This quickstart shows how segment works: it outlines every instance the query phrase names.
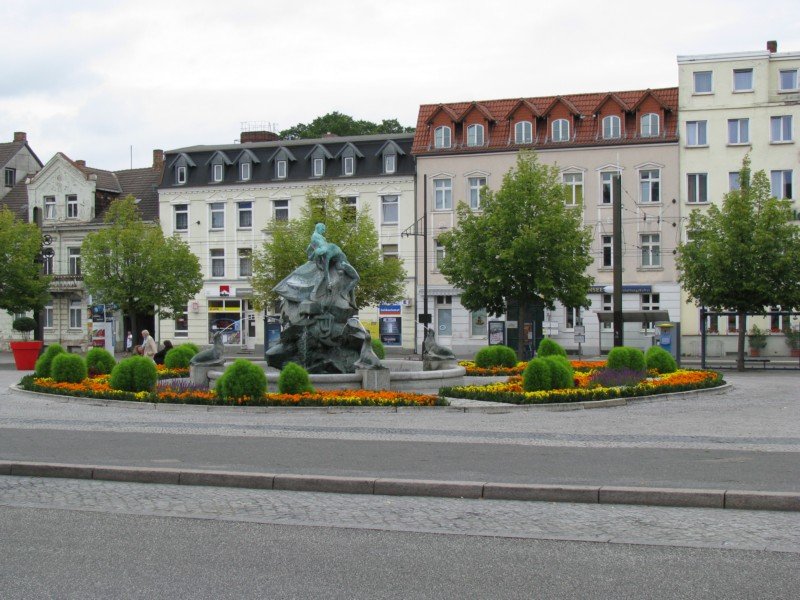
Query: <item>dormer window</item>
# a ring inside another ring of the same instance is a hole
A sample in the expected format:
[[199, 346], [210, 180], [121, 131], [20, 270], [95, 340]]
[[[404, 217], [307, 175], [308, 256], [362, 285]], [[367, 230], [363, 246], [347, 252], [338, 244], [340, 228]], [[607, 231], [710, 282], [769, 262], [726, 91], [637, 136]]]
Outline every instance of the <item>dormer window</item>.
[[251, 163], [247, 162], [241, 162], [240, 165], [240, 181], [249, 181], [251, 177]]
[[619, 116], [605, 116], [602, 121], [602, 135], [603, 139], [617, 139], [621, 137], [621, 121]]
[[476, 146], [484, 146], [484, 129], [483, 125], [477, 124], [472, 124], [467, 127], [467, 146], [473, 147]]
[[556, 119], [552, 124], [552, 142], [565, 142], [569, 141], [570, 134], [569, 129], [569, 122], [565, 119]]
[[275, 163], [275, 177], [278, 179], [287, 179], [288, 164], [288, 160], [277, 160]]
[[388, 174], [392, 174], [396, 172], [396, 168], [397, 156], [394, 154], [386, 154], [383, 159], [384, 173]]
[[350, 156], [343, 157], [342, 168], [342, 174], [345, 176], [352, 176], [354, 173], [354, 157]]
[[655, 113], [647, 113], [641, 117], [641, 137], [657, 137], [660, 132], [660, 124], [659, 115]]
[[446, 126], [439, 126], [434, 131], [434, 147], [439, 149], [444, 148], [451, 148], [451, 131], [450, 127]]
[[187, 180], [187, 166], [177, 166], [175, 173], [175, 183], [179, 185], [185, 184]]
[[322, 177], [324, 174], [324, 158], [314, 158], [313, 161], [312, 173], [314, 177]]
[[223, 182], [224, 171], [223, 164], [219, 163], [212, 165], [212, 178], [213, 182]]
[[514, 138], [515, 144], [528, 144], [532, 143], [532, 123], [528, 121], [520, 121], [515, 124], [514, 131]]

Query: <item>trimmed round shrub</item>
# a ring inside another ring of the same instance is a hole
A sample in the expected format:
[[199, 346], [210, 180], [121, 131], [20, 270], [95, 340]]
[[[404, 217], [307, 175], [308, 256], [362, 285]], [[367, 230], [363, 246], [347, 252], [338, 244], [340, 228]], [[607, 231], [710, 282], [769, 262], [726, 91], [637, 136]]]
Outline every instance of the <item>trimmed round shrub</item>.
[[535, 358], [529, 361], [522, 375], [523, 381], [523, 389], [526, 391], [533, 391], [548, 390], [552, 389], [551, 362], [542, 358]]
[[561, 356], [566, 358], [567, 354], [565, 349], [552, 339], [546, 337], [541, 340], [537, 350], [537, 357], [557, 356]]
[[36, 320], [31, 317], [27, 316], [24, 316], [16, 318], [12, 321], [12, 329], [21, 333], [26, 336], [36, 329], [37, 325]]
[[191, 349], [193, 353], [192, 355], [197, 354], [199, 351], [199, 347], [195, 344], [190, 342], [186, 342], [176, 347], [182, 347], [186, 348]]
[[53, 344], [48, 346], [44, 353], [38, 358], [35, 364], [35, 376], [40, 378], [51, 377], [51, 365], [54, 357], [61, 353], [65, 353], [65, 349], [59, 344]]
[[116, 360], [112, 354], [103, 348], [96, 347], [90, 349], [86, 356], [86, 365], [89, 376], [93, 377], [97, 375], [110, 373], [116, 364]]
[[80, 355], [63, 352], [65, 353], [58, 353], [53, 359], [51, 366], [51, 377], [58, 382], [63, 382], [78, 383], [87, 378], [87, 368], [84, 360]]
[[511, 368], [515, 366], [518, 362], [516, 352], [510, 347], [503, 345], [492, 345], [480, 349], [476, 354], [474, 360], [477, 366], [483, 368], [487, 368], [499, 366]]
[[181, 345], [174, 347], [167, 352], [164, 358], [164, 366], [171, 369], [184, 368], [188, 368], [191, 359], [196, 353], [192, 348], [182, 343]]
[[627, 369], [635, 371], [646, 371], [646, 364], [644, 354], [640, 349], [631, 347], [621, 346], [612, 348], [608, 355], [607, 364], [607, 369]]
[[551, 386], [554, 389], [565, 389], [574, 387], [574, 370], [568, 359], [559, 355], [544, 356], [542, 359], [548, 363], [550, 368]]
[[109, 382], [110, 386], [115, 389], [133, 392], [150, 391], [154, 388], [158, 377], [155, 363], [151, 359], [141, 356], [132, 356], [121, 361], [113, 368]]
[[267, 390], [267, 381], [265, 372], [261, 367], [245, 359], [236, 359], [216, 382], [215, 390], [218, 396], [224, 399], [261, 398]]
[[677, 363], [673, 356], [668, 351], [661, 347], [657, 346], [652, 346], [647, 351], [645, 355], [646, 365], [648, 370], [652, 369], [662, 374], [671, 373], [677, 370]]
[[383, 343], [379, 340], [373, 338], [371, 341], [372, 349], [376, 356], [381, 360], [385, 359], [385, 349]]
[[308, 373], [302, 366], [292, 362], [288, 362], [283, 367], [280, 373], [278, 381], [278, 388], [280, 393], [289, 394], [301, 394], [305, 392], [314, 392]]

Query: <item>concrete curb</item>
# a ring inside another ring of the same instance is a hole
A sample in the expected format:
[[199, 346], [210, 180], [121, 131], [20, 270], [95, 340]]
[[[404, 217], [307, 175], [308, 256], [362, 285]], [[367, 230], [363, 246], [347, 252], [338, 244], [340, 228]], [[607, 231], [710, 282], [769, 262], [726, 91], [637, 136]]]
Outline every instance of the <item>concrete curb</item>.
[[477, 499], [610, 504], [782, 511], [800, 511], [800, 492], [607, 486], [535, 484], [333, 476], [306, 474], [275, 474], [89, 465], [11, 461], [0, 461], [0, 475], [102, 480], [109, 481], [297, 491], [377, 495], [416, 496]]
[[[562, 403], [536, 404], [513, 404], [486, 401], [479, 405], [457, 406], [325, 406], [317, 407], [237, 406], [177, 404], [140, 402], [120, 400], [88, 398], [45, 393], [21, 389], [15, 384], [8, 387], [16, 392], [42, 399], [49, 399], [56, 402], [131, 409], [138, 410], [213, 412], [248, 413], [295, 413], [304, 411], [330, 414], [368, 412], [398, 413], [423, 410], [461, 413], [504, 414], [513, 411], [539, 410], [556, 412], [625, 406], [631, 404], [665, 400], [690, 399], [704, 394], [725, 392], [732, 386], [728, 382], [721, 386], [710, 388], [627, 398], [614, 398], [602, 400]], [[458, 398], [447, 398], [448, 402], [463, 400]]]

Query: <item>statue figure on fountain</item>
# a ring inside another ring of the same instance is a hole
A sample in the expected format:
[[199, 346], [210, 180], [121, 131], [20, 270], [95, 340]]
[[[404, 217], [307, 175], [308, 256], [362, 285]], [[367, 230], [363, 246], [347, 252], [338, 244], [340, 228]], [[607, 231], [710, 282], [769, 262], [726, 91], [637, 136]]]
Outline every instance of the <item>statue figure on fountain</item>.
[[371, 349], [371, 337], [355, 316], [357, 312], [355, 290], [360, 277], [339, 246], [325, 240], [326, 226], [322, 223], [317, 223], [306, 251], [308, 260], [276, 285], [273, 291], [281, 297], [281, 310], [282, 330], [279, 343], [268, 350], [266, 356], [269, 365], [280, 369], [286, 362], [291, 361], [302, 365], [311, 373], [354, 373], [356, 368], [381, 368], [380, 361]]

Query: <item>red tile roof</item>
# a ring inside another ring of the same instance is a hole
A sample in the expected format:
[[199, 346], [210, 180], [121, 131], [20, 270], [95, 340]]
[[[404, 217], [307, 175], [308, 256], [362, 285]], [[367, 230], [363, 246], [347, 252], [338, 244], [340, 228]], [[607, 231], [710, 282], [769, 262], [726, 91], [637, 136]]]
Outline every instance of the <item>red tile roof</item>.
[[[529, 147], [608, 145], [671, 141], [677, 141], [678, 87], [565, 95], [555, 96], [430, 104], [420, 106], [412, 154], [425, 154], [484, 152], [488, 150], [500, 150], [519, 147], [513, 141], [513, 124], [510, 119], [516, 110], [523, 107], [531, 111], [533, 121], [540, 121], [538, 136]], [[453, 131], [453, 147], [446, 149], [433, 149], [433, 133], [430, 125], [437, 112], [444, 111], [451, 119], [454, 126], [462, 121], [468, 112], [477, 107], [490, 124], [486, 137], [486, 145], [479, 147], [467, 147], [459, 143], [457, 132]], [[627, 123], [626, 132], [621, 139], [607, 140], [599, 139], [597, 113], [610, 95], [629, 118], [631, 122]], [[544, 120], [550, 111], [561, 102], [576, 118], [572, 139], [568, 142], [547, 141]], [[650, 97], [657, 107], [665, 113], [659, 136], [654, 138], [639, 137], [634, 115]]]

